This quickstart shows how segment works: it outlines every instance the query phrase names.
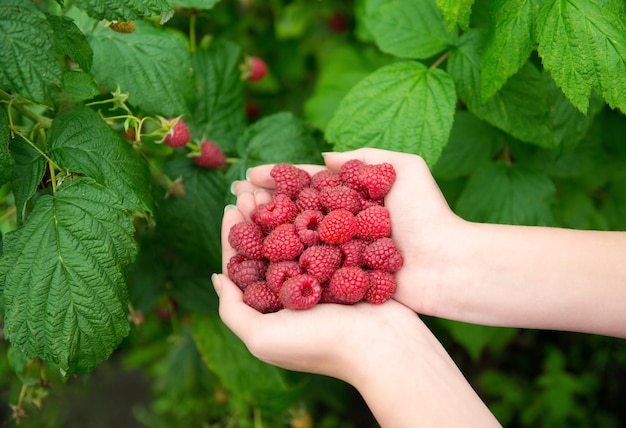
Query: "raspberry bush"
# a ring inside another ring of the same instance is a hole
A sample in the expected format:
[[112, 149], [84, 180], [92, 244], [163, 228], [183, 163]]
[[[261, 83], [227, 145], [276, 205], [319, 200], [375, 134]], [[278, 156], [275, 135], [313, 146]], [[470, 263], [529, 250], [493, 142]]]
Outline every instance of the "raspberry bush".
[[[140, 405], [120, 394], [114, 408], [135, 407], [131, 419], [153, 427], [189, 426], [284, 426], [373, 426], [371, 416], [354, 402], [353, 391], [341, 382], [283, 371], [255, 360], [217, 317], [217, 301], [208, 278], [221, 267], [220, 226], [223, 206], [234, 201], [228, 189], [251, 165], [322, 163], [321, 152], [370, 146], [419, 154], [426, 160], [452, 208], [466, 220], [607, 230], [626, 230], [626, 82], [626, 9], [621, 0], [459, 0], [358, 0], [342, 2], [235, 0], [3, 0], [0, 7], [0, 323], [0, 422], [25, 426], [70, 426], [78, 423], [68, 411], [82, 385], [104, 377], [146, 380], [148, 401]], [[505, 426], [618, 426], [626, 423], [622, 404], [625, 344], [601, 337], [488, 328], [440, 320], [427, 320]], [[355, 219], [355, 238], [335, 244], [343, 261], [342, 274], [354, 284], [343, 296], [378, 303], [394, 295], [393, 263], [380, 261], [382, 255], [395, 254], [385, 237], [389, 228], [377, 197], [385, 192], [384, 184], [372, 179], [367, 200], [354, 198], [361, 166], [349, 161], [339, 172], [322, 174], [308, 182], [285, 167], [285, 197], [257, 215], [271, 222], [291, 222], [285, 234], [312, 248], [330, 232], [320, 214], [326, 209], [343, 210]], [[277, 309], [276, 293], [288, 282], [284, 295], [336, 300], [315, 277], [328, 275], [317, 260], [327, 256], [303, 249], [304, 264], [280, 260], [277, 267], [259, 258], [258, 232], [250, 228], [236, 244], [250, 251], [228, 265], [239, 283], [247, 284], [247, 299], [264, 311]], [[100, 397], [87, 404], [96, 421], [114, 412], [95, 413]], [[369, 262], [378, 265], [365, 277], [353, 269]], [[380, 229], [362, 229], [374, 222]]]

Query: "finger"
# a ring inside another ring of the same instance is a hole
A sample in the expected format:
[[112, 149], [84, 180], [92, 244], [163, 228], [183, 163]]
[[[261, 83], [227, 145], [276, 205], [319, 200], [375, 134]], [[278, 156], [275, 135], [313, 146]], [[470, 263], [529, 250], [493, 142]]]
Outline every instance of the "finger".
[[219, 297], [219, 315], [223, 322], [239, 337], [245, 342], [245, 338], [246, 332], [250, 330], [250, 327], [258, 323], [259, 317], [263, 315], [243, 302], [243, 293], [239, 287], [235, 284], [224, 274], [217, 274], [212, 277], [213, 283], [216, 291]]
[[413, 162], [424, 163], [420, 156], [411, 154], [380, 149], [370, 148], [361, 148], [356, 150], [343, 152], [330, 152], [324, 153], [324, 160], [328, 168], [337, 170], [346, 162], [353, 159], [357, 159], [367, 164], [377, 164], [385, 162], [390, 163], [397, 167], [403, 166]]
[[[260, 187], [272, 189], [276, 186], [274, 180], [271, 176], [270, 173], [275, 164], [267, 164], [251, 168], [247, 171], [247, 176], [251, 183]], [[311, 175], [324, 169], [326, 169], [323, 165], [305, 164], [296, 164], [297, 167], [306, 171]]]
[[222, 271], [227, 273], [227, 262], [237, 253], [231, 246], [228, 238], [231, 227], [237, 223], [245, 220], [243, 215], [234, 205], [227, 205], [224, 211], [224, 215], [222, 221], [221, 237], [222, 253]]

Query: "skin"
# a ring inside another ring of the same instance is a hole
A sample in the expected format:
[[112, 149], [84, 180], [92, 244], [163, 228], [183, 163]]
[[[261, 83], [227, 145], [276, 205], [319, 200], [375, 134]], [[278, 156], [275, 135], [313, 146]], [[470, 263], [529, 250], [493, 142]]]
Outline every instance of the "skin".
[[[481, 224], [464, 221], [451, 211], [425, 163], [419, 156], [373, 149], [360, 149], [355, 151], [325, 154], [326, 167], [337, 170], [345, 161], [356, 158], [371, 164], [388, 162], [394, 165], [398, 178], [384, 201], [390, 213], [393, 238], [404, 257], [404, 266], [396, 275], [398, 289], [394, 299], [382, 305], [320, 305], [306, 311], [283, 310], [273, 314], [261, 314], [243, 304], [241, 291], [224, 274], [214, 275], [213, 281], [220, 298], [220, 317], [259, 359], [284, 368], [333, 376], [352, 384], [360, 391], [381, 426], [468, 426], [498, 426], [497, 422], [470, 386], [446, 352], [416, 313], [487, 325], [576, 331], [620, 337], [626, 337], [626, 246], [626, 233], [581, 231], [553, 228]], [[272, 164], [250, 169], [248, 180], [234, 183], [232, 191], [238, 196], [236, 206], [226, 208], [222, 224], [223, 268], [235, 251], [228, 245], [227, 234], [232, 224], [247, 219], [256, 205], [271, 200], [272, 179], [269, 174]], [[312, 173], [324, 167], [300, 166]]]

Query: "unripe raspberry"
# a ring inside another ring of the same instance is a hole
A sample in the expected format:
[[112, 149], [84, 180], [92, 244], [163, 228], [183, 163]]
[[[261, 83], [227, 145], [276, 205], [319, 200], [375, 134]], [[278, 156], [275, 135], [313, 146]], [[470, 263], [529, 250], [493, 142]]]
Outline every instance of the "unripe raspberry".
[[135, 21], [131, 20], [129, 21], [114, 21], [108, 26], [114, 31], [120, 33], [132, 33], [136, 30], [136, 25]]

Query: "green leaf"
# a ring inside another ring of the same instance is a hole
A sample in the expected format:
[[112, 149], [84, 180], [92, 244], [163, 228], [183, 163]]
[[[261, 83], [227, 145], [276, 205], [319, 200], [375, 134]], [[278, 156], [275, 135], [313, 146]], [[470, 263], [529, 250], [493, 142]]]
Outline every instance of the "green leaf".
[[558, 221], [557, 226], [582, 230], [608, 230], [609, 226], [608, 222], [604, 215], [600, 213], [592, 197], [579, 186], [569, 183], [559, 186], [558, 197], [558, 203], [555, 204], [555, 216]]
[[323, 160], [320, 154], [322, 147], [304, 121], [287, 112], [282, 112], [265, 117], [247, 128], [237, 144], [240, 160], [231, 166], [228, 175], [229, 180], [243, 179], [247, 168], [261, 164], [286, 162], [298, 164], [305, 163], [322, 164]]
[[230, 152], [235, 149], [236, 142], [245, 128], [245, 114], [243, 88], [241, 77], [240, 64], [242, 60], [242, 52], [239, 46], [229, 41], [213, 41], [208, 48], [199, 47], [193, 56], [193, 65], [196, 73], [197, 97], [198, 101], [194, 113], [194, 129], [198, 129], [193, 135], [202, 135], [202, 138], [212, 140], [218, 143], [223, 150]]
[[164, 12], [169, 12], [173, 9], [166, 0], [74, 0], [73, 4], [86, 12], [91, 17], [99, 20], [104, 19], [111, 21], [116, 20], [126, 21], [139, 19], [160, 14]]
[[436, 0], [437, 5], [444, 15], [446, 22], [448, 31], [452, 31], [457, 25], [463, 30], [467, 30], [470, 22], [471, 10], [474, 0]]
[[124, 276], [125, 270], [136, 254], [131, 216], [123, 208], [114, 194], [87, 177], [66, 180], [57, 190], [56, 195], [41, 195], [24, 226], [7, 236], [4, 253], [0, 259], [0, 284], [3, 288], [3, 300], [5, 308], [5, 336], [29, 358], [39, 358], [59, 365], [67, 374], [88, 372], [109, 356], [129, 331], [126, 309], [128, 303]]
[[624, 77], [626, 73], [626, 14], [624, 2], [620, 0], [597, 1], [593, 0], [549, 0], [544, 2], [538, 14], [536, 28], [539, 54], [545, 68], [551, 72], [557, 84], [574, 105], [583, 113], [587, 114], [589, 98], [593, 90], [597, 91], [612, 108], [618, 108], [626, 114], [626, 91], [624, 91]]
[[168, 161], [163, 167], [162, 172], [172, 180], [181, 178], [185, 189], [185, 195], [178, 198], [170, 196], [159, 201], [157, 213], [157, 232], [168, 245], [168, 250], [185, 259], [189, 262], [205, 266], [208, 271], [215, 272], [221, 270], [221, 220], [223, 213], [223, 203], [227, 190], [227, 184], [221, 171], [197, 167], [192, 160], [186, 157], [180, 157]]
[[511, 328], [502, 328], [465, 323], [446, 319], [437, 319], [437, 323], [443, 326], [449, 332], [453, 339], [465, 349], [474, 362], [478, 362], [485, 350], [493, 350], [497, 352], [502, 350], [502, 348], [514, 338], [518, 331]]
[[521, 67], [526, 63], [534, 47], [534, 30], [535, 20], [540, 5], [539, 0], [498, 0], [492, 6], [490, 27], [491, 31], [485, 51], [481, 61], [482, 70], [481, 89], [481, 98], [484, 103], [499, 90], [512, 75], [516, 74]]
[[145, 210], [150, 211], [152, 203], [150, 194], [148, 165], [121, 136], [102, 120], [98, 114], [86, 108], [78, 108], [63, 112], [57, 116], [48, 134], [49, 155], [59, 166], [70, 171], [85, 174], [114, 191], [128, 210]]
[[62, 82], [61, 91], [54, 97], [57, 104], [67, 103], [70, 104], [79, 103], [90, 99], [100, 94], [100, 89], [98, 85], [90, 74], [81, 71], [67, 70], [62, 73]]
[[4, 186], [4, 184], [10, 180], [13, 173], [13, 169], [15, 164], [15, 161], [11, 155], [10, 151], [11, 133], [8, 114], [4, 108], [0, 108], [0, 187]]
[[86, 72], [90, 71], [93, 63], [93, 51], [86, 37], [75, 24], [73, 19], [65, 16], [59, 16], [49, 15], [48, 20], [54, 33], [54, 39], [57, 50], [60, 54], [66, 53]]
[[521, 225], [541, 225], [548, 226], [553, 225], [552, 203], [555, 195], [555, 189], [554, 185], [547, 175], [541, 172], [516, 165], [511, 166], [504, 163], [490, 163], [476, 170], [469, 180], [465, 189], [457, 201], [456, 212], [466, 220], [479, 222]]
[[57, 60], [53, 46], [54, 35], [46, 16], [34, 6], [31, 0], [5, 0], [0, 6], [0, 61], [0, 87], [10, 89], [30, 100], [45, 104], [50, 102], [49, 93], [50, 88], [60, 84], [61, 76], [61, 68]]
[[188, 112], [188, 105], [195, 95], [191, 58], [184, 41], [178, 34], [154, 26], [144, 21], [138, 21], [136, 30], [131, 34], [119, 33], [99, 25], [89, 37], [94, 53], [93, 73], [97, 81], [112, 91], [119, 85], [122, 91], [129, 94], [129, 102], [149, 112], [153, 112], [169, 117], [179, 116]]
[[222, 383], [231, 393], [235, 400], [251, 407], [259, 407], [271, 413], [278, 413], [285, 410], [292, 402], [295, 395], [293, 389], [286, 383], [284, 373], [281, 369], [263, 362], [252, 356], [245, 346], [222, 322], [216, 315], [201, 315], [193, 318], [192, 334], [203, 360], [210, 370], [216, 374]]
[[204, 10], [209, 10], [213, 8], [220, 0], [168, 0], [168, 3], [174, 8], [182, 8]]
[[426, 59], [447, 49], [453, 43], [453, 37], [446, 27], [446, 23], [441, 12], [433, 0], [391, 0], [386, 2], [375, 1], [373, 6], [366, 6], [367, 13], [363, 19], [368, 29], [373, 36], [376, 43], [382, 51], [403, 58]]
[[44, 175], [47, 163], [41, 153], [31, 146], [31, 144], [18, 135], [10, 142], [10, 150], [15, 162], [11, 179], [12, 183], [12, 189], [15, 199], [18, 225], [22, 223], [26, 217], [27, 204], [30, 198], [35, 194], [36, 190]]
[[454, 80], [459, 97], [464, 101], [470, 111], [478, 117], [523, 141], [550, 148], [556, 147], [554, 137], [548, 126], [549, 105], [546, 84], [542, 75], [536, 67], [528, 62], [522, 67], [518, 73], [511, 77], [498, 93], [483, 104], [481, 94], [481, 75], [480, 60], [486, 41], [486, 32], [479, 30], [471, 29], [462, 36], [457, 47], [453, 50], [448, 60], [448, 70]]
[[304, 116], [314, 126], [320, 129], [325, 129], [341, 101], [354, 85], [376, 69], [389, 63], [389, 57], [380, 53], [377, 49], [367, 49], [349, 44], [343, 44], [338, 46], [318, 60], [320, 70], [313, 93], [307, 100], [304, 106]]
[[501, 148], [503, 143], [503, 134], [495, 128], [482, 121], [468, 111], [458, 111], [455, 116], [449, 140], [432, 171], [434, 176], [438, 179], [450, 180], [470, 174], [482, 164], [490, 161]]
[[445, 71], [438, 69], [430, 69], [416, 61], [402, 61], [379, 69], [358, 83], [343, 100], [327, 127], [325, 135], [328, 141], [335, 144], [335, 150], [344, 151], [364, 147], [374, 147], [418, 154], [424, 158], [429, 165], [435, 164], [447, 142], [452, 125], [456, 102], [455, 89], [451, 78]]

